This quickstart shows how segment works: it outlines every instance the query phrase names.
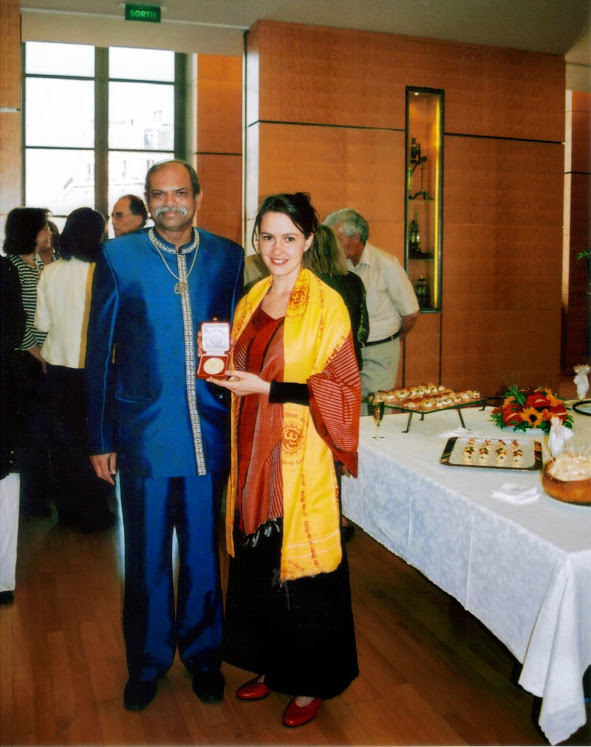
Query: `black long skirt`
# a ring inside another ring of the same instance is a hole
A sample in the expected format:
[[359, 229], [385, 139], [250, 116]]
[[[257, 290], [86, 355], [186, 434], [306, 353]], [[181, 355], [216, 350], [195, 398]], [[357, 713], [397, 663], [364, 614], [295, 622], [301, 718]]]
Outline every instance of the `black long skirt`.
[[227, 594], [223, 656], [228, 663], [252, 672], [265, 675], [265, 683], [273, 690], [290, 694], [312, 696], [326, 699], [341, 694], [358, 674], [358, 669], [347, 560], [344, 548], [342, 562], [334, 572], [280, 583], [281, 526], [269, 524], [265, 528], [272, 528], [267, 537], [264, 531], [258, 532], [258, 541], [255, 547], [236, 546], [236, 557], [231, 559]]

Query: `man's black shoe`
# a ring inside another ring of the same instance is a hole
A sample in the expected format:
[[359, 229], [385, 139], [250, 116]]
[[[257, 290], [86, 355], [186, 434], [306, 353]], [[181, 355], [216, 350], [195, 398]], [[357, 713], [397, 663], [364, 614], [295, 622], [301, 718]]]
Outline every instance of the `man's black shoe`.
[[193, 682], [192, 687], [194, 692], [201, 701], [205, 703], [211, 704], [219, 702], [223, 699], [224, 691], [224, 678], [220, 670], [206, 672], [198, 672], [193, 675]]
[[124, 695], [124, 707], [129, 710], [139, 711], [146, 707], [154, 698], [157, 692], [157, 684], [156, 680], [139, 681], [130, 679], [125, 686]]

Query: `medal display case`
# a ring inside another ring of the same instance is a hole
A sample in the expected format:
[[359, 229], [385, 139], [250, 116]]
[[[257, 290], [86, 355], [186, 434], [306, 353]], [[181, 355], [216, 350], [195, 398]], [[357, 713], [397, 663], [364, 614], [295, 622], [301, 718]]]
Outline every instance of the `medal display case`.
[[200, 357], [196, 374], [198, 378], [225, 378], [229, 362], [230, 340], [230, 326], [228, 322], [202, 322], [201, 327], [201, 343], [203, 352]]
[[443, 155], [442, 151], [443, 135], [443, 90], [418, 88], [406, 87], [406, 133], [407, 139], [405, 221], [405, 268], [416, 293], [421, 312], [435, 312], [441, 310], [441, 271]]

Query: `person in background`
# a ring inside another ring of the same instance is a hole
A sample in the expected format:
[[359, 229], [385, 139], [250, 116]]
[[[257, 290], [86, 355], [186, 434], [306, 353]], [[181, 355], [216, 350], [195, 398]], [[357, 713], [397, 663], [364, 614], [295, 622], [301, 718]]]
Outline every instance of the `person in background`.
[[244, 288], [245, 292], [249, 291], [259, 280], [269, 275], [269, 272], [260, 255], [256, 253], [248, 255], [245, 259], [244, 282]]
[[138, 230], [144, 227], [148, 218], [148, 213], [145, 204], [141, 198], [132, 194], [122, 196], [115, 204], [111, 216], [112, 224], [115, 238]]
[[47, 364], [47, 379], [51, 419], [52, 471], [55, 486], [54, 497], [60, 525], [78, 525], [82, 531], [88, 532], [110, 528], [115, 522], [116, 516], [109, 508], [109, 500], [115, 497], [112, 486], [96, 476], [88, 457], [87, 437], [85, 353], [92, 278], [96, 260], [100, 252], [105, 220], [97, 211], [84, 207], [73, 211], [68, 217], [61, 238], [61, 259], [46, 267], [38, 283], [35, 322], [37, 329], [47, 333], [41, 352]]
[[0, 477], [0, 605], [9, 604], [14, 601], [15, 579], [19, 510], [19, 494], [20, 482], [16, 461], [16, 450], [21, 426], [17, 404], [18, 400], [13, 395], [18, 387], [16, 357], [15, 349], [24, 337], [26, 318], [21, 299], [21, 290], [18, 271], [7, 257], [0, 256], [0, 339], [1, 343], [0, 356], [0, 428], [1, 454]]
[[[314, 240], [310, 248], [304, 255], [303, 266], [311, 270], [326, 283], [340, 294], [346, 305], [350, 315], [356, 357], [360, 370], [362, 369], [362, 349], [368, 337], [369, 331], [369, 320], [365, 298], [366, 294], [363, 282], [357, 274], [348, 271], [344, 252], [336, 235], [330, 227], [325, 225], [320, 225], [314, 235]], [[354, 525], [343, 515], [342, 520], [342, 533], [344, 541], [348, 542], [352, 539], [354, 532]], [[341, 469], [337, 468], [340, 496], [342, 475]]]
[[[202, 702], [215, 703], [223, 698], [224, 680], [221, 671], [222, 604], [216, 531], [229, 459], [229, 404], [221, 391], [196, 376], [196, 334], [202, 321], [230, 321], [243, 287], [243, 249], [229, 240], [192, 226], [202, 195], [198, 176], [189, 164], [176, 160], [155, 164], [146, 175], [146, 197], [155, 226], [107, 241], [95, 268], [86, 357], [91, 461], [98, 476], [110, 483], [118, 466], [125, 541], [125, 576], [123, 623], [129, 678], [124, 691], [124, 707], [135, 711], [146, 707], [157, 694], [157, 680], [171, 667], [176, 649], [193, 678], [193, 691]], [[173, 534], [178, 538], [178, 593], [175, 600], [173, 577]]]
[[309, 269], [340, 294], [346, 305], [350, 315], [356, 357], [361, 371], [362, 365], [362, 349], [369, 336], [369, 318], [365, 299], [366, 295], [365, 288], [361, 279], [354, 273], [348, 271], [345, 256], [341, 245], [333, 230], [325, 225], [320, 225], [314, 235], [314, 239], [310, 248], [304, 255], [303, 266]]
[[46, 364], [40, 352], [46, 334], [35, 327], [36, 289], [44, 265], [38, 256], [41, 251], [51, 246], [51, 234], [45, 210], [40, 208], [15, 208], [6, 216], [4, 250], [18, 273], [21, 286], [21, 299], [26, 318], [25, 333], [17, 348], [16, 360], [18, 389], [13, 393], [17, 401], [18, 411], [23, 423], [17, 457], [20, 476], [20, 510], [24, 516], [48, 517], [51, 513], [48, 503], [51, 497], [47, 401], [46, 380]]
[[50, 212], [46, 210], [46, 215], [48, 219], [48, 223], [51, 233], [51, 239], [50, 243], [39, 248], [38, 254], [36, 255], [36, 259], [41, 261], [44, 266], [50, 264], [58, 259], [59, 255], [59, 231], [55, 223], [49, 220]]
[[302, 265], [303, 256], [310, 249], [319, 221], [305, 193], [272, 195], [264, 201], [254, 222], [259, 251], [270, 274], [251, 289], [236, 310], [232, 332], [235, 342], [228, 378], [208, 380], [232, 392], [232, 467], [226, 506], [227, 543], [231, 558], [226, 607], [224, 660], [258, 675], [236, 690], [240, 700], [259, 700], [274, 690], [294, 695], [281, 720], [286, 727], [299, 727], [317, 716], [322, 700], [342, 693], [358, 673], [347, 561], [339, 529], [341, 520], [335, 466], [337, 460], [356, 476], [361, 387], [349, 316], [341, 296]]
[[369, 337], [362, 350], [363, 365], [361, 375], [363, 397], [380, 390], [390, 390], [394, 388], [398, 372], [400, 356], [400, 342], [413, 328], [418, 317], [419, 305], [413, 288], [403, 268], [395, 257], [373, 246], [368, 242], [369, 226], [364, 217], [352, 209], [345, 208], [332, 213], [325, 218], [324, 223], [334, 229], [343, 247], [347, 260], [348, 269], [360, 276], [365, 286], [370, 331]]

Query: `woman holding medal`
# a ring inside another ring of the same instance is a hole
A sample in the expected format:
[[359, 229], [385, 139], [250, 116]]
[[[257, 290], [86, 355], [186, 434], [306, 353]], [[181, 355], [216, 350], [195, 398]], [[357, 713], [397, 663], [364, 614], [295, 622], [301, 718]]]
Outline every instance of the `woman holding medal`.
[[360, 395], [360, 380], [347, 309], [338, 293], [301, 265], [304, 255], [312, 243], [319, 219], [306, 194], [275, 194], [264, 201], [255, 220], [253, 238], [270, 275], [257, 283], [241, 301], [234, 316], [232, 362], [226, 378], [208, 380], [232, 391], [232, 466], [226, 508], [227, 543], [231, 558], [227, 598], [224, 658], [227, 662], [258, 674], [235, 692], [240, 700], [259, 700], [274, 690], [294, 696], [283, 714], [283, 725], [296, 728], [316, 717], [322, 701], [342, 693], [358, 673], [347, 561], [339, 530], [341, 519], [335, 460], [356, 476]]

